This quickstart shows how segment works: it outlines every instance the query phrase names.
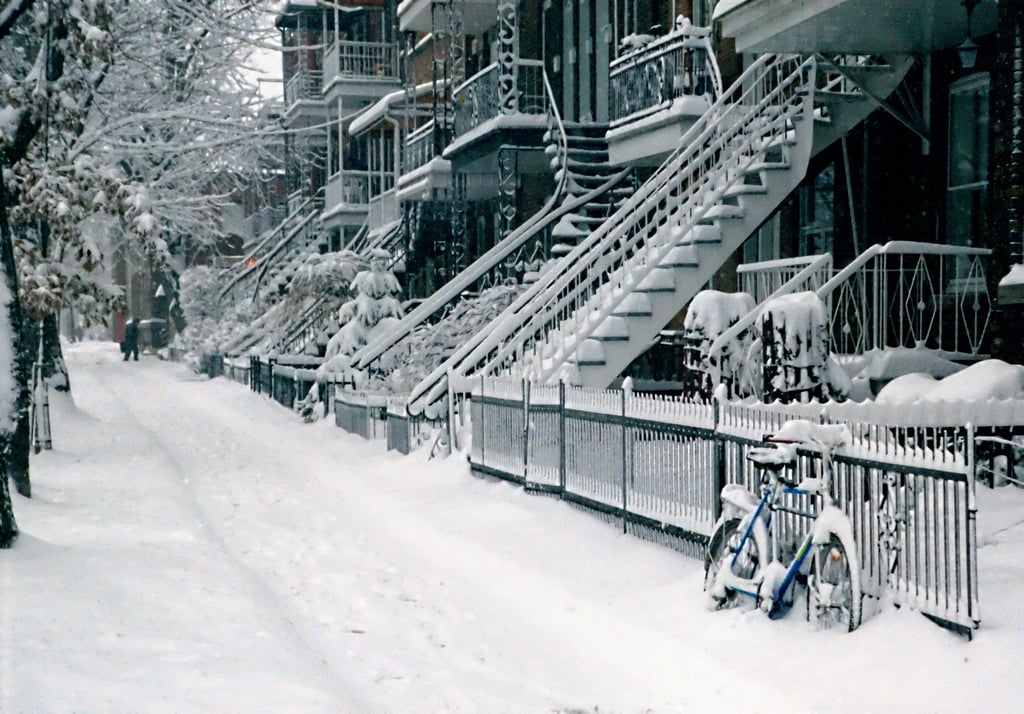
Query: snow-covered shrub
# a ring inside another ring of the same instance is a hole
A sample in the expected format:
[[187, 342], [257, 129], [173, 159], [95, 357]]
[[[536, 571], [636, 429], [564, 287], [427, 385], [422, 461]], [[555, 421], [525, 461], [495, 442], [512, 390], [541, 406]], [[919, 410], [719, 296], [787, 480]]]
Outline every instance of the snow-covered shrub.
[[476, 296], [467, 296], [458, 301], [442, 319], [435, 324], [421, 325], [382, 357], [368, 381], [373, 388], [396, 394], [407, 393], [426, 376], [443, 363], [445, 359], [470, 337], [483, 329], [503, 311], [525, 288], [521, 285], [499, 285], [487, 289]]
[[179, 281], [179, 299], [187, 324], [185, 329], [176, 340], [176, 346], [187, 351], [186, 360], [198, 364], [202, 355], [219, 353], [228, 342], [247, 328], [259, 314], [260, 308], [250, 300], [243, 300], [233, 305], [223, 306], [218, 298], [221, 287], [217, 273], [213, 268], [201, 266], [191, 268], [183, 272]]
[[822, 399], [847, 397], [851, 386], [849, 378], [831, 356], [828, 326], [829, 314], [824, 302], [812, 290], [779, 296], [764, 303], [758, 320], [761, 341], [763, 345], [763, 399], [787, 401], [809, 397]]
[[724, 346], [718, 355], [710, 355], [710, 349], [716, 339], [755, 308], [754, 298], [748, 293], [727, 293], [715, 290], [704, 290], [697, 293], [691, 301], [684, 319], [686, 349], [684, 356], [687, 367], [695, 377], [693, 381], [692, 390], [707, 398], [719, 383], [726, 384], [730, 391], [736, 393], [742, 367], [747, 361], [752, 335], [746, 329]]
[[400, 288], [398, 280], [388, 268], [391, 258], [390, 253], [382, 249], [374, 249], [370, 254], [368, 267], [355, 275], [350, 284], [355, 296], [339, 308], [337, 317], [341, 328], [328, 342], [324, 362], [318, 370], [319, 379], [350, 377], [351, 356], [362, 346], [393, 329], [402, 316], [401, 304], [398, 299]]
[[181, 275], [179, 281], [179, 295], [178, 299], [187, 325], [198, 324], [207, 319], [215, 321], [219, 319], [222, 311], [219, 304], [218, 296], [222, 287], [216, 270], [208, 266], [197, 266], [185, 270]]

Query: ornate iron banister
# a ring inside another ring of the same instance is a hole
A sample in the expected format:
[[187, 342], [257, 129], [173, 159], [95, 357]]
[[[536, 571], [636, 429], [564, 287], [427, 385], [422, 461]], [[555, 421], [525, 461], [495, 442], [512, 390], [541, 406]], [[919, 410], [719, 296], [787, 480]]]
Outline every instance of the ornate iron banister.
[[544, 89], [548, 97], [548, 139], [557, 151], [556, 189], [544, 206], [502, 241], [481, 256], [463, 271], [406, 315], [391, 333], [366, 346], [353, 356], [354, 367], [364, 369], [381, 357], [414, 329], [451, 302], [542, 231], [555, 224], [564, 216], [601, 196], [621, 181], [627, 172], [622, 172], [604, 184], [574, 199], [566, 200], [567, 173], [565, 169], [568, 152], [566, 132], [548, 77], [543, 73]]
[[443, 396], [449, 370], [459, 377], [509, 371], [518, 363], [518, 370], [541, 382], [554, 377], [558, 367], [599, 324], [591, 319], [591, 312], [609, 313], [625, 299], [633, 287], [659, 266], [677, 242], [713, 208], [729, 188], [739, 182], [766, 148], [785, 144], [799, 117], [806, 119], [811, 104], [815, 72], [815, 58], [768, 55], [758, 57], [725, 94], [687, 131], [673, 155], [613, 215], [502, 313], [479, 342], [460, 350], [412, 391], [409, 401], [429, 403]]

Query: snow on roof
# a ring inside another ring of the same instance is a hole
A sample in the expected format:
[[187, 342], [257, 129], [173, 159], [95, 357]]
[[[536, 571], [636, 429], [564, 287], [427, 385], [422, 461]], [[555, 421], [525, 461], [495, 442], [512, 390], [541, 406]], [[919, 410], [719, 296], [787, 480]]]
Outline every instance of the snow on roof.
[[[399, 89], [385, 95], [380, 99], [357, 116], [349, 125], [348, 132], [352, 137], [370, 128], [382, 120], [392, 106], [405, 99], [405, 89]], [[434, 86], [433, 82], [427, 82], [416, 86], [413, 91], [413, 97], [417, 98], [431, 92]]]

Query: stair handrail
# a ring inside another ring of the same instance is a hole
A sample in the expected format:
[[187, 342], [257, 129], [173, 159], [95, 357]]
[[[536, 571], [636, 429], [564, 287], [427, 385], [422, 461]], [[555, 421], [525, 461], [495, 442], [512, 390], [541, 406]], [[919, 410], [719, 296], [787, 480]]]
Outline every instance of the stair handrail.
[[[308, 198], [295, 213], [291, 214], [281, 225], [282, 230], [285, 222], [296, 217], [296, 225], [292, 226], [283, 237], [279, 239], [272, 249], [250, 264], [240, 273], [232, 278], [221, 290], [218, 294], [218, 301], [222, 301], [238, 284], [256, 274], [257, 280], [261, 279], [272, 258], [276, 256], [285, 249], [299, 232], [308, 226], [310, 221], [319, 214], [316, 210], [306, 210], [313, 202], [315, 198]], [[269, 241], [265, 240], [260, 244], [262, 246]], [[278, 231], [273, 234], [277, 235]]]
[[[327, 299], [325, 295], [319, 295], [304, 309], [298, 318], [290, 323], [289, 327], [278, 342], [278, 351], [282, 353], [291, 351], [294, 346], [307, 334], [310, 327], [314, 327], [320, 322], [327, 311], [323, 309]], [[305, 343], [301, 346], [305, 348]]]
[[708, 362], [711, 368], [712, 385], [718, 385], [721, 380], [721, 354], [725, 347], [755, 323], [759, 317], [763, 307], [768, 301], [783, 295], [797, 292], [809, 283], [824, 270], [831, 274], [832, 262], [832, 253], [826, 253], [815, 257], [791, 278], [774, 291], [744, 316], [714, 339], [708, 350]]
[[[754, 162], [758, 151], [776, 140], [784, 140], [795, 124], [793, 120], [811, 104], [814, 81], [815, 58], [790, 55], [761, 55], [684, 135], [674, 153], [613, 215], [510, 306], [482, 332], [489, 334], [453, 354], [446, 363], [425, 378], [410, 394], [409, 405], [424, 398], [430, 403], [442, 396], [449, 371], [457, 377], [495, 372], [517, 359], [521, 362], [529, 348], [541, 345], [547, 334], [573, 321], [568, 331], [577, 344], [588, 337], [596, 325], [585, 324], [591, 299], [616, 307], [629, 292], [620, 288], [618, 280], [604, 280], [601, 276], [612, 273], [634, 276], [634, 285], [658, 266], [674, 244], [639, 245], [653, 225], [655, 238], [676, 212], [689, 208], [691, 216], [676, 225], [683, 234], [697, 224]], [[706, 165], [716, 166], [723, 151], [731, 158], [742, 157], [723, 182], [721, 172], [702, 171]], [[731, 146], [753, 119], [761, 119], [756, 148], [750, 135], [740, 139], [739, 148]], [[532, 377], [543, 380], [553, 377], [558, 366], [539, 364]], [[633, 230], [645, 221], [647, 232]], [[743, 161], [741, 152], [750, 150], [754, 152]], [[752, 104], [743, 114], [744, 100]]]
[[557, 220], [611, 189], [627, 175], [629, 171], [623, 171], [596, 188], [574, 199], [566, 200], [568, 176], [567, 167], [568, 146], [565, 129], [546, 70], [542, 74], [549, 107], [549, 132], [557, 135], [559, 159], [555, 191], [542, 208], [438, 290], [402, 318], [392, 331], [378, 338], [355, 353], [352, 362], [354, 368], [365, 369], [397, 344], [431, 316], [442, 309], [524, 244]]
[[[822, 300], [831, 305], [832, 296], [841, 287], [864, 269], [870, 261], [885, 255], [931, 255], [947, 257], [954, 256], [973, 256], [977, 258], [991, 255], [992, 251], [986, 248], [940, 244], [898, 240], [885, 243], [871, 245], [849, 264], [839, 271], [816, 292]], [[830, 329], [832, 321], [830, 314]]]

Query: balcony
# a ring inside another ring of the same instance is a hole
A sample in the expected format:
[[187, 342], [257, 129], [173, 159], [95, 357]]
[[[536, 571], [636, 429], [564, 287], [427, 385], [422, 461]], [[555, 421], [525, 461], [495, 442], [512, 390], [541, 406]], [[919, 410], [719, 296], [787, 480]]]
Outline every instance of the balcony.
[[319, 101], [321, 97], [321, 87], [323, 76], [323, 72], [319, 70], [301, 70], [293, 75], [286, 84], [284, 90], [285, 106], [290, 107], [300, 101]]
[[[966, 16], [963, 0], [891, 0], [881, 3], [876, 0], [807, 0], [800, 2], [780, 2], [776, 0], [735, 0], [719, 3], [714, 18], [721, 21], [723, 36], [735, 38], [737, 52], [808, 52], [873, 54], [898, 53], [925, 53], [955, 46], [966, 38]], [[982, 0], [972, 15], [971, 30], [975, 37], [995, 31], [997, 0]]]
[[284, 121], [286, 126], [293, 127], [299, 124], [312, 124], [322, 122], [326, 117], [326, 106], [322, 98], [321, 89], [323, 78], [323, 71], [306, 69], [297, 72], [290, 77], [286, 83], [284, 89], [285, 110]]
[[440, 157], [436, 151], [434, 129], [435, 123], [431, 121], [410, 134], [406, 141], [402, 175], [399, 180], [398, 189], [398, 201], [419, 201], [436, 199], [447, 196], [447, 192], [451, 187], [451, 165], [449, 161]]
[[[543, 63], [538, 60], [516, 59], [515, 64], [516, 90], [503, 96], [500, 86], [500, 66], [494, 62], [459, 86], [454, 93], [455, 112], [454, 117], [455, 138], [445, 150], [445, 157], [449, 158], [497, 132], [545, 131], [550, 108], [546, 89]], [[519, 135], [519, 144], [524, 146], [539, 145], [539, 136], [532, 141]]]
[[326, 186], [326, 203], [322, 217], [325, 227], [361, 225], [365, 220], [369, 206], [371, 179], [377, 176], [365, 171], [346, 171], [331, 177]]
[[[469, 35], [479, 35], [497, 24], [497, 0], [461, 0], [464, 30]], [[432, 13], [432, 5], [435, 0], [402, 0], [397, 9], [399, 27], [402, 32], [410, 31], [427, 33], [434, 32]]]
[[614, 61], [610, 68], [610, 105], [609, 156], [612, 163], [621, 165], [656, 166], [677, 147], [679, 139], [717, 98], [721, 90], [721, 80], [709, 39], [710, 30], [686, 25], [672, 33], [657, 39]]
[[398, 222], [401, 218], [401, 211], [395, 189], [393, 188], [370, 198], [369, 207], [368, 225], [371, 232], [390, 227]]
[[324, 70], [322, 78], [322, 92], [329, 99], [339, 98], [376, 99], [393, 90], [399, 83], [398, 58], [397, 47], [391, 43], [339, 41], [328, 48], [324, 55]]

